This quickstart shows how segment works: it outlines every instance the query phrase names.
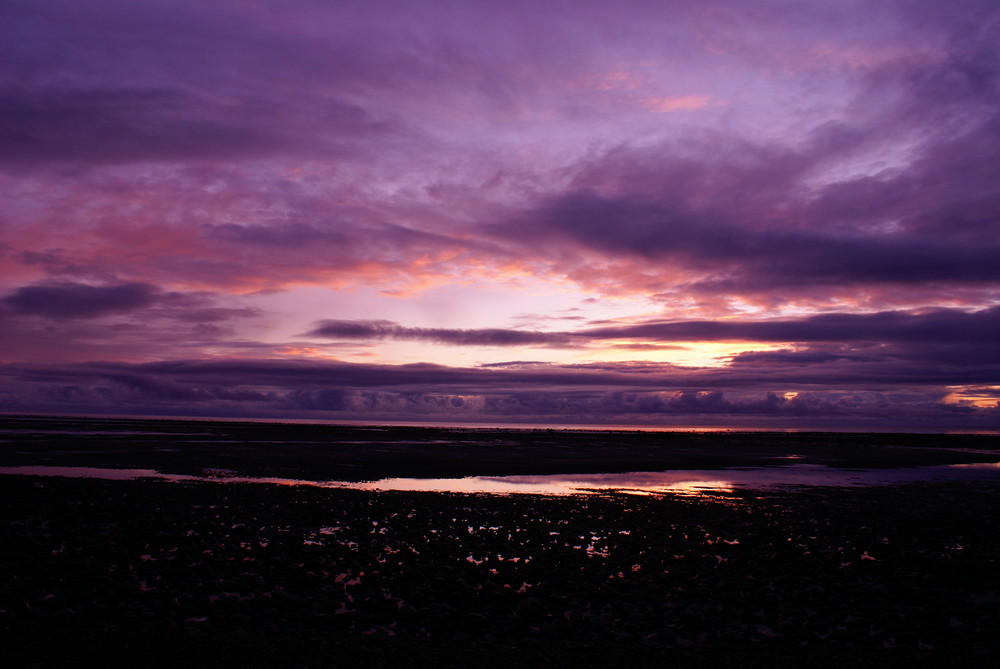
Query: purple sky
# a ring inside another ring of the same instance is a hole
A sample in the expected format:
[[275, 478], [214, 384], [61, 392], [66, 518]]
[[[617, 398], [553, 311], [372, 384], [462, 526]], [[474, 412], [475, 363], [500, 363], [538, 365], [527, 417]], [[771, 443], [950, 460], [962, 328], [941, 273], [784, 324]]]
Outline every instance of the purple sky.
[[0, 10], [0, 411], [285, 417], [322, 419], [929, 429], [998, 429], [1000, 420], [1000, 8], [995, 0], [607, 2], [424, 2], [11, 0]]

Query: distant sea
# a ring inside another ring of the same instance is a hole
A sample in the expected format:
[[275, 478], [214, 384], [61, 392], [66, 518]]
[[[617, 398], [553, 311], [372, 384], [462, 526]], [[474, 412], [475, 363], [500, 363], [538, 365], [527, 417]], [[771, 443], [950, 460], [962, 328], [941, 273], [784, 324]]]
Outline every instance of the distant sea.
[[1000, 438], [979, 432], [902, 434], [886, 432], [859, 433], [794, 429], [777, 430], [743, 426], [722, 430], [707, 426], [564, 425], [422, 422], [317, 421], [308, 419], [91, 415], [0, 417], [0, 475], [68, 476], [113, 479], [134, 478], [333, 487], [373, 490], [418, 490], [439, 492], [573, 494], [615, 491], [639, 494], [711, 494], [736, 490], [818, 486], [848, 487], [930, 481], [1000, 480]]
[[277, 423], [281, 424], [370, 427], [420, 427], [471, 430], [480, 429], [596, 431], [629, 432], [762, 432], [793, 433], [810, 432], [892, 434], [900, 433], [919, 434], [959, 434], [1000, 435], [1000, 426], [974, 426], [950, 424], [927, 424], [902, 421], [897, 423], [873, 422], [824, 422], [770, 423], [768, 417], [757, 423], [747, 422], [745, 418], [737, 419], [722, 417], [714, 421], [707, 418], [700, 422], [654, 423], [618, 423], [567, 421], [555, 418], [548, 422], [507, 420], [416, 420], [399, 417], [345, 418], [328, 418], [281, 416], [210, 416], [163, 414], [126, 414], [112, 413], [46, 414], [20, 413], [16, 416], [40, 418], [72, 418], [106, 420], [153, 420], [198, 421], [241, 423]]

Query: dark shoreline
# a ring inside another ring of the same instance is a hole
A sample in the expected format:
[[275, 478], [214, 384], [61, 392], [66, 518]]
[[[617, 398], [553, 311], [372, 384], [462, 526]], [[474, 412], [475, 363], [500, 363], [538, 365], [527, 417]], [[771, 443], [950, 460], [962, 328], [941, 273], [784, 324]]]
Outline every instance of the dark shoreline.
[[154, 469], [164, 473], [197, 475], [206, 469], [226, 469], [250, 476], [355, 481], [395, 477], [430, 478], [578, 473], [593, 473], [766, 466], [790, 462], [846, 468], [910, 467], [1000, 461], [1000, 436], [971, 435], [793, 432], [621, 432], [585, 431], [322, 425], [131, 419], [0, 417], [0, 466], [38, 465]]
[[108, 666], [408, 666], [419, 656], [442, 665], [604, 666], [645, 660], [679, 666], [992, 666], [1000, 646], [1000, 513], [997, 484], [914, 484], [876, 488], [727, 493], [699, 499], [599, 495], [586, 498], [366, 492], [278, 486], [189, 484], [0, 476], [3, 504], [0, 624], [8, 666], [64, 666], [92, 660]]

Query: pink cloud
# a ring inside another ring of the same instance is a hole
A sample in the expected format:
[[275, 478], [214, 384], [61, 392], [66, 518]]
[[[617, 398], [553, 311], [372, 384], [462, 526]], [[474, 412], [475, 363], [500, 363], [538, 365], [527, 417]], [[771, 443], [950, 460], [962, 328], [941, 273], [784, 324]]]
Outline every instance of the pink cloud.
[[709, 96], [693, 94], [681, 96], [653, 98], [645, 99], [641, 105], [646, 109], [655, 113], [670, 113], [678, 111], [688, 111], [701, 109], [713, 103]]

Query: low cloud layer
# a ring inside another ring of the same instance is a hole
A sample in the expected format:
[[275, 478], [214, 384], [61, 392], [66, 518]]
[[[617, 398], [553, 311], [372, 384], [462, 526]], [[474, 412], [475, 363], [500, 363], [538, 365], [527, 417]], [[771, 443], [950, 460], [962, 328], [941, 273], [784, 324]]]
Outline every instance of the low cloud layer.
[[994, 389], [991, 403], [975, 403], [947, 398], [956, 387], [981, 392], [975, 385], [1000, 373], [1000, 361], [975, 369], [942, 366], [928, 376], [925, 366], [891, 359], [814, 356], [804, 365], [801, 359], [772, 359], [727, 369], [696, 369], [662, 365], [613, 364], [559, 365], [539, 363], [471, 369], [422, 364], [398, 366], [270, 360], [184, 361], [140, 364], [94, 363], [56, 366], [13, 364], [0, 366], [0, 398], [8, 407], [24, 411], [130, 411], [140, 413], [246, 416], [251, 415], [386, 420], [613, 422], [633, 421], [645, 424], [710, 423], [725, 420], [776, 427], [792, 424], [832, 426], [832, 421], [855, 427], [863, 425], [941, 427], [962, 425], [986, 428], [1000, 426], [1000, 406]]

